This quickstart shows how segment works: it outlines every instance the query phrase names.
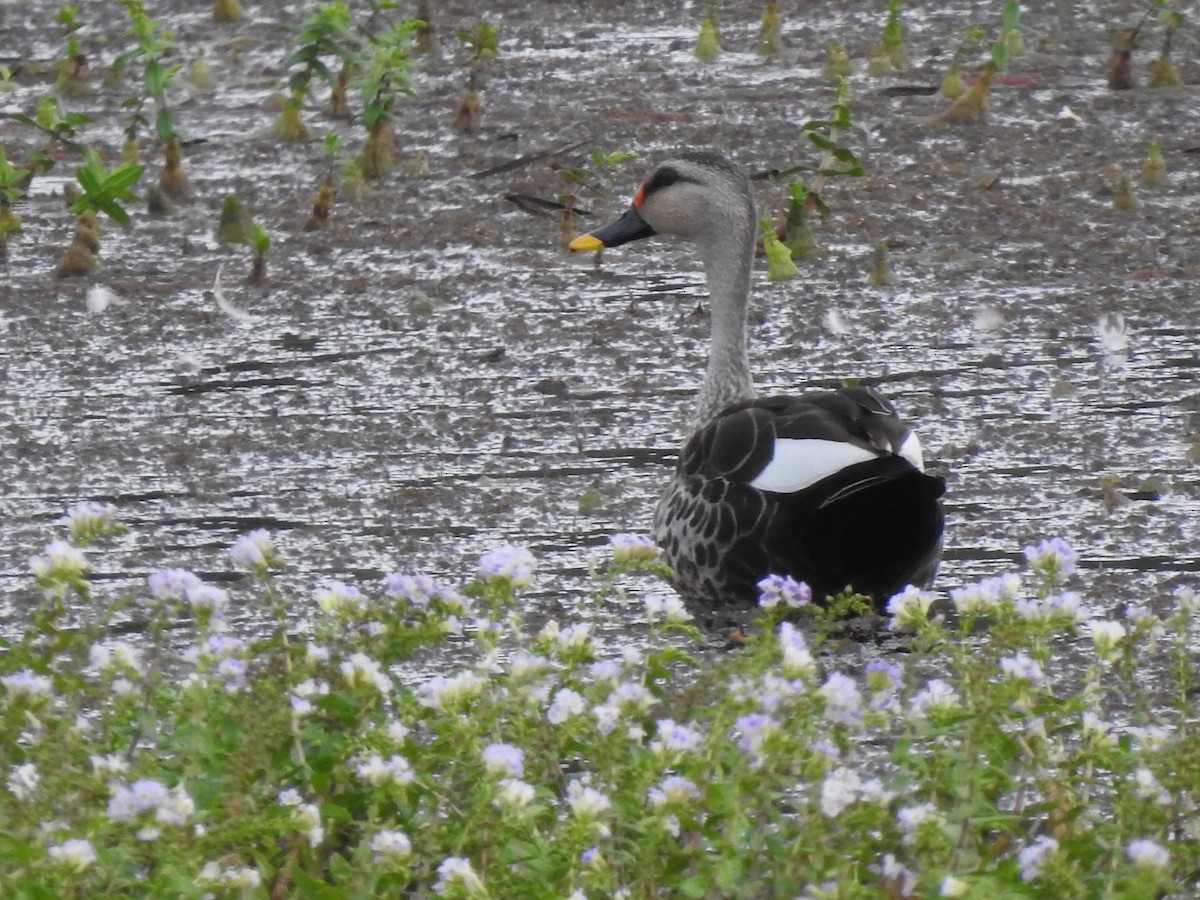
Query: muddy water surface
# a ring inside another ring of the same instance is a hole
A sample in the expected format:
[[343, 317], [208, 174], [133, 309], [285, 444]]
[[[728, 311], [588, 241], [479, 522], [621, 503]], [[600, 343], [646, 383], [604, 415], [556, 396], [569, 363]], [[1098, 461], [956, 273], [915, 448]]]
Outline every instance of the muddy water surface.
[[[858, 378], [880, 385], [921, 431], [928, 459], [949, 481], [944, 589], [1008, 565], [1028, 541], [1060, 534], [1081, 550], [1083, 590], [1103, 609], [1195, 581], [1200, 562], [1200, 489], [1195, 458], [1200, 420], [1200, 154], [1200, 107], [1195, 86], [1113, 93], [1104, 86], [1109, 26], [1126, 25], [1127, 5], [1060, 2], [1025, 12], [1027, 51], [1010, 66], [1019, 83], [995, 87], [989, 124], [946, 128], [933, 121], [946, 102], [935, 96], [885, 96], [890, 85], [936, 85], [965, 28], [997, 18], [970, 2], [905, 3], [910, 70], [880, 79], [864, 73], [881, 18], [819, 1], [785, 5], [785, 50], [772, 60], [753, 54], [758, 9], [725, 12], [722, 58], [702, 65], [689, 52], [700, 10], [695, 4], [444, 3], [441, 58], [415, 63], [415, 99], [401, 101], [399, 167], [360, 200], [338, 200], [330, 229], [301, 231], [325, 164], [319, 141], [285, 146], [265, 135], [292, 25], [307, 6], [248, 2], [248, 24], [212, 25], [205, 3], [149, 3], [151, 15], [172, 24], [185, 61], [203, 49], [219, 75], [216, 90], [173, 93], [180, 128], [196, 139], [184, 162], [197, 197], [165, 220], [136, 211], [132, 228], [105, 226], [100, 274], [61, 282], [50, 276], [73, 225], [57, 194], [77, 163], [70, 157], [33, 187], [0, 284], [0, 595], [6, 620], [19, 620], [29, 601], [27, 565], [67, 506], [85, 498], [112, 501], [133, 531], [97, 559], [99, 580], [129, 586], [163, 565], [185, 565], [213, 578], [234, 577], [221, 550], [249, 527], [272, 528], [290, 564], [284, 579], [302, 617], [312, 588], [330, 577], [373, 585], [384, 571], [413, 568], [458, 579], [482, 550], [506, 541], [529, 545], [543, 562], [532, 604], [540, 615], [594, 616], [613, 644], [638, 639], [637, 613], [588, 601], [587, 560], [615, 531], [644, 531], [679, 444], [703, 365], [707, 336], [700, 268], [688, 249], [660, 241], [608, 252], [600, 266], [562, 251], [558, 220], [526, 213], [503, 197], [512, 191], [550, 198], [570, 187], [556, 167], [587, 164], [590, 149], [636, 151], [643, 159], [588, 178], [583, 204], [598, 223], [618, 213], [651, 160], [679, 146], [719, 148], [753, 171], [817, 162], [798, 125], [827, 114], [835, 92], [821, 73], [826, 42], [842, 39], [856, 56], [851, 143], [867, 165], [865, 178], [833, 180], [822, 193], [833, 213], [817, 230], [825, 255], [801, 262], [802, 277], [776, 284], [756, 276], [751, 353], [762, 390], [776, 392]], [[483, 128], [471, 137], [455, 133], [450, 116], [464, 85], [465, 54], [450, 35], [483, 16], [500, 23], [502, 55], [487, 66]], [[60, 50], [51, 3], [29, 0], [0, 10], [0, 44], [12, 61], [50, 61]], [[266, 288], [247, 286], [248, 252], [218, 244], [213, 231], [222, 197], [235, 191], [272, 235]], [[68, 105], [93, 117], [80, 139], [115, 153], [133, 84], [99, 88]], [[82, 39], [99, 70], [126, 47], [111, 2], [81, 3]], [[1136, 186], [1147, 136], [1163, 143], [1169, 182], [1156, 190]], [[0, 95], [0, 111], [31, 113], [48, 80], [29, 74]], [[469, 176], [511, 159], [578, 141], [580, 149], [483, 178]], [[889, 242], [895, 284], [866, 285], [873, 245]], [[10, 159], [21, 159], [38, 137], [7, 118], [0, 133]], [[314, 105], [306, 117], [315, 135], [335, 130], [353, 150], [359, 135]], [[1135, 181], [1136, 208], [1114, 211], [1111, 187], [1123, 171]], [[226, 296], [254, 320], [228, 317], [208, 292], [222, 263]], [[122, 301], [92, 314], [84, 295], [100, 283]], [[781, 210], [787, 189], [763, 184], [759, 197], [764, 215]]]

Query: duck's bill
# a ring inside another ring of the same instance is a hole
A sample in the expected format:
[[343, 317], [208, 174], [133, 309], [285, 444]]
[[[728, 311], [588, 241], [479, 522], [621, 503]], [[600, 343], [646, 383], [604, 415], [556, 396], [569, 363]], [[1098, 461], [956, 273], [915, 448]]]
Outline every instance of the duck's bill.
[[598, 250], [605, 247], [613, 247], [633, 241], [646, 238], [655, 234], [654, 230], [644, 221], [635, 208], [631, 207], [618, 220], [602, 228], [576, 238], [568, 245], [571, 251], [581, 251]]

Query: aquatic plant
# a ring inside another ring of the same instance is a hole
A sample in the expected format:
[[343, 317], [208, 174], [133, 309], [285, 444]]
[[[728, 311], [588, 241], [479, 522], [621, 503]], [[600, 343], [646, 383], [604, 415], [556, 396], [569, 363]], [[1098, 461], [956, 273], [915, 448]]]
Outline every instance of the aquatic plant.
[[132, 187], [140, 177], [144, 168], [141, 164], [125, 162], [108, 171], [95, 149], [87, 148], [85, 156], [85, 164], [75, 171], [81, 191], [69, 208], [76, 217], [76, 227], [71, 241], [55, 272], [56, 277], [74, 277], [90, 274], [99, 266], [96, 257], [100, 247], [98, 217], [100, 213], [121, 224], [129, 224], [129, 215], [121, 204], [125, 201], [137, 202], [139, 198], [131, 191]]
[[1112, 186], [1112, 206], [1115, 211], [1124, 212], [1134, 209], [1136, 205], [1133, 193], [1132, 184], [1128, 174], [1124, 172], [1119, 172], [1114, 179]]
[[211, 68], [202, 49], [193, 60], [188, 69], [187, 76], [188, 83], [194, 88], [200, 91], [212, 91], [217, 84]]
[[304, 21], [295, 39], [296, 48], [285, 61], [285, 67], [291, 70], [287, 82], [289, 94], [272, 129], [274, 136], [283, 141], [305, 141], [309, 134], [301, 116], [305, 100], [310, 95], [314, 81], [321, 81], [332, 85], [336, 82], [327, 61], [341, 61], [345, 72], [358, 63], [355, 41], [349, 30], [349, 11], [345, 3], [337, 0], [316, 8]]
[[393, 121], [393, 105], [400, 95], [414, 95], [408, 78], [409, 54], [413, 32], [419, 25], [419, 21], [408, 19], [371, 38], [363, 63], [361, 86], [363, 105], [360, 120], [368, 133], [356, 158], [361, 174], [369, 180], [378, 178], [390, 171], [393, 165], [393, 149], [396, 137]]
[[[818, 254], [820, 249], [812, 228], [812, 212], [824, 218], [830, 211], [819, 195], [829, 177], [860, 177], [865, 172], [855, 152], [841, 143], [841, 138], [852, 126], [850, 107], [844, 97], [844, 81], [839, 87], [839, 95], [832, 108], [832, 118], [810, 120], [801, 126], [801, 135], [821, 152], [817, 165], [798, 164], [772, 175], [773, 180], [788, 183], [788, 201], [783, 223], [775, 236], [791, 258], [804, 258]], [[779, 257], [770, 271], [779, 279], [794, 274]], [[810, 173], [813, 179], [811, 185], [805, 182], [799, 173]], [[772, 242], [771, 251], [778, 255], [782, 250]]]
[[782, 242], [776, 234], [772, 221], [768, 218], [759, 220], [759, 227], [763, 250], [767, 260], [768, 268], [767, 276], [769, 281], [783, 280], [798, 275], [798, 269], [793, 260], [793, 250]]
[[703, 62], [709, 62], [716, 58], [721, 50], [717, 11], [719, 5], [718, 0], [706, 0], [705, 7], [705, 13], [701, 20], [697, 39], [694, 49], [695, 56]]
[[1152, 137], [1146, 140], [1146, 156], [1139, 177], [1140, 183], [1147, 187], [1160, 187], [1166, 182], [1166, 168], [1158, 142], [1156, 138]]
[[245, 17], [245, 12], [240, 0], [214, 0], [212, 11], [212, 20], [219, 23], [232, 23], [242, 21]]
[[826, 62], [821, 73], [828, 79], [847, 78], [852, 74], [853, 70], [850, 57], [844, 44], [839, 41], [833, 41], [828, 45]]
[[182, 166], [182, 147], [173, 112], [167, 101], [167, 93], [181, 65], [165, 63], [166, 58], [177, 50], [172, 33], [160, 23], [149, 18], [141, 0], [122, 0], [130, 22], [129, 34], [135, 38], [135, 47], [118, 56], [113, 68], [123, 71], [132, 61], [140, 61], [142, 68], [141, 91], [127, 104], [134, 110], [128, 133], [135, 141], [138, 127], [146, 122], [142, 110], [148, 101], [154, 104], [154, 134], [164, 147], [164, 164], [158, 184], [166, 196], [175, 200], [185, 200], [191, 196], [191, 188]]
[[335, 133], [327, 133], [324, 142], [326, 165], [321, 184], [314, 199], [311, 212], [303, 227], [303, 231], [313, 231], [322, 229], [328, 225], [333, 200], [336, 194], [334, 182], [339, 150], [341, 146], [341, 139]]
[[1138, 42], [1139, 28], [1120, 28], [1113, 33], [1108, 75], [1108, 87], [1113, 90], [1129, 90], [1135, 87], [1132, 69], [1132, 53]]
[[[219, 587], [182, 568], [152, 572], [141, 587], [117, 598], [90, 577], [98, 549], [117, 528], [114, 508], [87, 503], [63, 517], [67, 532], [30, 559], [29, 623], [0, 656], [0, 803], [3, 891], [11, 896], [459, 896], [1023, 896], [1148, 898], [1193, 890], [1200, 846], [1188, 826], [1200, 791], [1192, 705], [1198, 602], [1193, 591], [1129, 600], [1118, 618], [1098, 617], [1072, 590], [1078, 556], [1060, 539], [1024, 547], [1024, 567], [952, 589], [943, 607], [915, 588], [892, 598], [891, 625], [908, 652], [845, 665], [822, 637], [839, 623], [785, 578], [762, 583], [762, 624], [735, 653], [705, 652], [674, 595], [646, 594], [641, 620], [648, 648], [604, 649], [589, 622], [550, 622], [530, 633], [520, 598], [537, 577], [535, 556], [518, 545], [489, 550], [465, 584], [398, 570], [372, 586], [330, 581], [315, 587], [304, 634], [291, 630], [275, 574], [286, 565], [283, 551], [263, 529], [238, 538], [220, 568], [242, 576]], [[628, 579], [656, 566], [656, 549], [643, 538], [619, 534], [597, 564], [597, 602], [615, 602]], [[432, 675], [410, 662], [451, 644], [453, 666]], [[258, 635], [234, 635], [228, 623], [234, 611], [266, 623]], [[111, 628], [133, 609], [145, 624], [134, 639]]]
[[251, 270], [247, 278], [247, 283], [254, 285], [263, 285], [266, 280], [266, 255], [270, 247], [271, 241], [268, 232], [260, 225], [256, 223], [251, 227], [248, 242], [252, 250], [252, 261]]
[[250, 235], [253, 224], [244, 204], [235, 194], [228, 194], [223, 201], [217, 231], [217, 238], [224, 243], [250, 243]]
[[13, 211], [13, 207], [24, 193], [19, 184], [22, 178], [22, 170], [12, 165], [8, 160], [4, 148], [0, 145], [0, 263], [8, 260], [8, 237], [20, 229], [21, 219]]
[[63, 26], [65, 33], [65, 46], [63, 59], [58, 63], [58, 73], [55, 83], [55, 90], [66, 97], [80, 97], [89, 92], [87, 59], [77, 35], [83, 24], [79, 20], [79, 6], [64, 3], [56, 15], [56, 21]]
[[1001, 21], [1000, 40], [1004, 45], [1007, 51], [1008, 58], [1013, 58], [1021, 54], [1024, 48], [1023, 30], [1020, 24], [1020, 5], [1018, 0], [1007, 0], [1001, 10]]
[[1182, 80], [1176, 67], [1170, 56], [1172, 40], [1176, 30], [1184, 25], [1184, 16], [1179, 10], [1172, 8], [1172, 0], [1156, 0], [1159, 9], [1157, 21], [1164, 26], [1163, 39], [1148, 82], [1150, 87], [1161, 87], [1178, 86], [1182, 84]]
[[782, 19], [780, 14], [778, 0], [768, 0], [761, 18], [757, 50], [761, 55], [772, 56], [778, 53], [782, 45], [781, 36]]
[[872, 256], [872, 263], [867, 278], [868, 284], [879, 286], [891, 285], [895, 281], [890, 262], [887, 242], [879, 241], [874, 246]]
[[[1014, 9], [1018, 5], [1012, 0], [1002, 8], [1001, 22], [998, 39], [991, 45], [989, 57], [981, 69], [974, 83], [940, 116], [938, 121], [946, 124], [980, 122], [986, 120], [988, 93], [996, 74], [1005, 68], [1010, 57], [1009, 45], [1003, 38], [1006, 28], [1006, 22], [1016, 23]], [[973, 32], [969, 31], [967, 35], [968, 40], [973, 40]]]
[[487, 22], [479, 22], [473, 28], [457, 32], [458, 39], [468, 45], [473, 50], [469, 62], [468, 81], [465, 93], [455, 111], [454, 122], [456, 130], [467, 134], [472, 133], [478, 128], [482, 118], [483, 108], [478, 97], [479, 83], [483, 63], [499, 55], [498, 41], [499, 27]]
[[887, 11], [880, 42], [872, 54], [868, 67], [869, 74], [881, 75], [894, 70], [903, 70], [907, 65], [907, 55], [904, 45], [904, 35], [902, 17], [902, 0], [888, 0]]

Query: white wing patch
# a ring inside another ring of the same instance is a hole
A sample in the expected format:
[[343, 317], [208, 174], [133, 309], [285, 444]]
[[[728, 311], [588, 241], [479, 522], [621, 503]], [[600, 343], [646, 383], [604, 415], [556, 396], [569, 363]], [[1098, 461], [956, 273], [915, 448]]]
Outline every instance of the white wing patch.
[[[845, 442], [813, 439], [777, 438], [774, 443], [774, 452], [770, 461], [750, 484], [760, 490], [781, 493], [797, 492], [850, 466], [877, 458], [875, 452]], [[920, 457], [919, 441], [916, 445], [916, 457]], [[915, 436], [904, 444], [906, 450]]]
[[913, 431], [895, 453], [910, 462], [914, 467], [920, 471], [924, 471], [923, 452], [921, 444], [917, 434]]

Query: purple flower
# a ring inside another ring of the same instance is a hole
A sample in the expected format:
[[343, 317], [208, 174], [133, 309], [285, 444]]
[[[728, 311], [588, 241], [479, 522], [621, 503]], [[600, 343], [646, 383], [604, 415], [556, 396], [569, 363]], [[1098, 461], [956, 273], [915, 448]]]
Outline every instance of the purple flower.
[[1038, 877], [1047, 859], [1060, 848], [1055, 838], [1043, 836], [1038, 838], [1031, 844], [1022, 849], [1018, 855], [1018, 863], [1021, 879], [1025, 881], [1032, 881]]
[[701, 792], [695, 783], [686, 777], [671, 775], [666, 777], [655, 786], [648, 790], [647, 799], [650, 805], [656, 809], [661, 809], [665, 807], [685, 805], [700, 798]]
[[854, 680], [840, 672], [833, 672], [819, 690], [825, 701], [825, 716], [831, 723], [849, 726], [857, 726], [862, 721], [862, 699], [861, 694]]
[[779, 722], [767, 714], [756, 713], [740, 716], [734, 723], [734, 731], [737, 735], [737, 743], [740, 748], [753, 756], [757, 761], [761, 761], [763, 754], [763, 748], [768, 738], [779, 729]]
[[482, 753], [485, 767], [491, 775], [506, 776], [520, 779], [523, 775], [523, 768], [524, 752], [519, 747], [505, 743], [492, 743], [485, 747]]
[[479, 558], [478, 571], [480, 577], [490, 580], [507, 580], [513, 588], [525, 588], [532, 582], [532, 574], [536, 564], [534, 557], [528, 549], [513, 545], [505, 545], [493, 549]]
[[773, 608], [781, 604], [789, 608], [798, 608], [811, 603], [812, 597], [811, 591], [807, 584], [795, 580], [789, 576], [769, 575], [757, 583], [759, 593], [758, 605], [765, 609]]
[[1066, 541], [1060, 538], [1054, 538], [1023, 548], [1023, 554], [1032, 567], [1043, 571], [1050, 576], [1066, 576], [1076, 571], [1077, 553]]
[[619, 533], [611, 536], [610, 541], [613, 562], [617, 564], [634, 564], [647, 562], [657, 559], [660, 554], [660, 550], [648, 536], [629, 533]]
[[279, 567], [282, 563], [269, 532], [265, 529], [256, 529], [238, 538], [228, 551], [235, 564], [248, 571], [262, 573], [271, 568]]

